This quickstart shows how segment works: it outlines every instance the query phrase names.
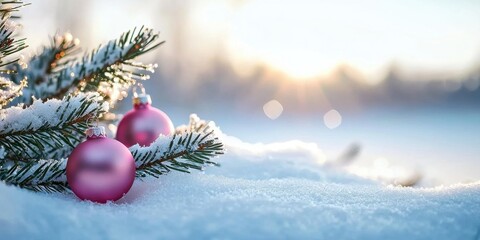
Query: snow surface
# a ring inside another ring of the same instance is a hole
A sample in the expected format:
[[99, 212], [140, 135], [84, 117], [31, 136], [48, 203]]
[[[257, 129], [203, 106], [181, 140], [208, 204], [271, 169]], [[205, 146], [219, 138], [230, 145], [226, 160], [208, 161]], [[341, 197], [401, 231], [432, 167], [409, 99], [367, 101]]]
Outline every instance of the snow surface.
[[144, 181], [137, 181], [131, 191], [119, 202], [102, 205], [76, 199], [73, 195], [35, 193], [0, 184], [0, 239], [202, 239], [206, 238], [229, 239], [478, 239], [480, 228], [480, 182], [444, 187], [416, 189], [386, 186], [378, 182], [357, 177], [331, 164], [326, 164], [321, 150], [314, 144], [297, 141], [269, 144], [250, 144], [231, 137], [224, 136], [229, 152], [218, 160], [223, 164], [220, 168], [210, 167], [204, 172], [194, 172], [190, 174], [174, 173]]

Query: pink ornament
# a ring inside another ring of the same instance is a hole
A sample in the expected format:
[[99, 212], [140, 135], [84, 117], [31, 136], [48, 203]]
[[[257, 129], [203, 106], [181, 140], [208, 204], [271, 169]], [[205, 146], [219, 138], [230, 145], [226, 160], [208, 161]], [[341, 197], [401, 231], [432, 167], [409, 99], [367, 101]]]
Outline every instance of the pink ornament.
[[134, 159], [127, 147], [114, 139], [110, 139], [105, 136], [105, 129], [102, 127], [93, 127], [87, 130], [87, 140], [79, 144], [73, 151], [68, 159], [66, 171], [67, 180], [73, 192], [82, 200], [88, 200], [100, 203], [105, 203], [108, 201], [116, 201], [129, 191], [134, 181], [136, 168]]
[[165, 113], [158, 109], [151, 106], [151, 100], [150, 96], [144, 93], [135, 96], [133, 100], [134, 104], [134, 109], [126, 113], [120, 122], [117, 129], [116, 139], [121, 142], [126, 146], [129, 147], [138, 143], [141, 146], [148, 146], [158, 138], [160, 134], [166, 135], [170, 135], [174, 133], [174, 127], [169, 117]]

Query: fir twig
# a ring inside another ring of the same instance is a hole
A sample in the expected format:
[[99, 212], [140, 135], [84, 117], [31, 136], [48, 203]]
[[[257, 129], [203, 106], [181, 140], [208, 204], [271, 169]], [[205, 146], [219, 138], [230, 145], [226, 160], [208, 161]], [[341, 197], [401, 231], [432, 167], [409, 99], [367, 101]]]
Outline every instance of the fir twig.
[[0, 77], [0, 109], [22, 94], [22, 90], [27, 84], [27, 83], [26, 79], [21, 80], [18, 85], [2, 77]]
[[37, 162], [21, 163], [14, 163], [7, 167], [3, 166], [0, 170], [0, 180], [12, 185], [34, 191], [51, 192], [64, 192], [69, 190], [68, 184], [65, 177], [65, 169], [66, 163], [65, 158], [61, 160], [41, 160]]
[[51, 192], [62, 192], [69, 191], [68, 183], [66, 181], [65, 175], [66, 167], [65, 169], [66, 163], [65, 158], [60, 160], [43, 160], [25, 163], [11, 163], [10, 166], [4, 166], [0, 168], [0, 180], [12, 185], [34, 191]]
[[45, 99], [50, 91], [55, 88], [55, 79], [58, 75], [58, 72], [66, 67], [74, 60], [72, 56], [79, 51], [78, 45], [79, 43], [78, 39], [74, 39], [70, 33], [66, 33], [62, 35], [56, 35], [51, 38], [51, 42], [49, 46], [45, 46], [40, 53], [34, 56], [26, 62], [19, 62], [14, 64], [9, 68], [16, 73], [10, 75], [10, 79], [17, 84], [23, 79], [28, 79], [28, 88], [23, 89], [23, 96], [15, 100], [11, 105], [19, 103], [31, 104], [33, 100], [32, 97], [41, 99]]
[[168, 137], [162, 136], [148, 147], [140, 147], [136, 145], [130, 148], [131, 151], [136, 161], [137, 167], [137, 178], [149, 176], [158, 177], [173, 170], [189, 173], [189, 169], [202, 170], [205, 165], [210, 165], [219, 166], [219, 164], [211, 160], [211, 158], [224, 153], [224, 147], [215, 131], [220, 131], [205, 121], [200, 120], [196, 115], [192, 115], [190, 123], [188, 127], [179, 127], [175, 135]]
[[83, 134], [87, 127], [87, 120], [103, 113], [108, 109], [108, 105], [98, 102], [99, 95], [95, 93], [88, 93], [65, 97], [61, 100], [48, 100], [44, 102], [40, 100], [35, 100], [32, 105], [25, 109], [18, 107], [11, 107], [0, 112], [1, 119], [0, 124], [0, 146], [7, 150], [9, 155], [17, 159], [44, 157], [48, 149], [60, 149], [67, 146], [73, 147], [80, 141]]
[[14, 38], [17, 28], [17, 24], [9, 19], [12, 17], [11, 13], [26, 5], [19, 1], [11, 0], [13, 1], [1, 1], [0, 4], [0, 67], [14, 63], [18, 61], [18, 58], [6, 60], [7, 57], [24, 49], [28, 46], [25, 43], [25, 38], [19, 39]]
[[[83, 57], [82, 60], [60, 71], [56, 81], [58, 87], [48, 97], [60, 98], [71, 90], [88, 91], [96, 91], [102, 93], [102, 87], [109, 89], [117, 87], [127, 87], [134, 83], [137, 79], [145, 79], [149, 76], [136, 71], [141, 70], [153, 71], [154, 65], [150, 65], [132, 62], [135, 58], [146, 53], [164, 43], [164, 42], [158, 42], [158, 34], [154, 33], [153, 30], [142, 27], [138, 30], [129, 31], [121, 35], [118, 39], [110, 41], [105, 45], [99, 47]], [[107, 94], [102, 94], [108, 96]]]

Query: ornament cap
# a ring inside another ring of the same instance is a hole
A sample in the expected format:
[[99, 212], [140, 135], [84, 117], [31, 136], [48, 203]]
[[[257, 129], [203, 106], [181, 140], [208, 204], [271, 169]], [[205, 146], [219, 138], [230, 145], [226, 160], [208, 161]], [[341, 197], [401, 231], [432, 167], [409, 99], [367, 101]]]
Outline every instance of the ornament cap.
[[93, 127], [89, 127], [86, 131], [86, 134], [88, 138], [95, 138], [102, 137], [106, 137], [106, 132], [104, 127], [102, 126], [91, 126]]
[[133, 104], [135, 105], [142, 104], [151, 104], [152, 102], [151, 98], [149, 94], [142, 93], [135, 96], [134, 96], [133, 100]]

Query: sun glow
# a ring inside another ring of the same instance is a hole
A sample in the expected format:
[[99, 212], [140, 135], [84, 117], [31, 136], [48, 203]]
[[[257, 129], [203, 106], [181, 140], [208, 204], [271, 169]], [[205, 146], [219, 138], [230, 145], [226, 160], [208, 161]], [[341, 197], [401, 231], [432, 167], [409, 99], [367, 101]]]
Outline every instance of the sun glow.
[[[469, 11], [456, 11], [454, 6], [437, 6], [432, 2], [420, 4], [410, 1], [399, 3], [387, 1], [333, 1], [329, 2], [304, 0], [290, 1], [260, 0], [262, 1], [246, 1], [236, 7], [232, 17], [228, 43], [233, 62], [243, 68], [247, 65], [262, 64], [283, 72], [297, 80], [305, 80], [324, 75], [328, 75], [341, 65], [348, 65], [359, 70], [366, 79], [375, 82], [384, 76], [385, 71], [392, 63], [399, 64], [414, 71], [420, 69], [447, 71], [457, 74], [462, 73], [474, 64], [478, 56], [480, 32], [474, 30], [479, 26], [473, 23], [477, 17]], [[455, 19], [456, 23], [448, 23], [445, 19]], [[413, 3], [416, 11], [411, 11]]]
[[282, 14], [288, 13], [291, 8], [288, 4], [274, 3], [270, 1], [252, 1], [239, 8], [232, 22], [231, 39], [231, 48], [234, 49], [233, 54], [237, 60], [241, 61], [256, 62], [268, 66], [281, 71], [293, 78], [305, 80], [321, 75], [329, 74], [335, 67], [341, 59], [331, 54], [337, 49], [341, 49], [340, 45], [334, 42], [328, 44], [331, 50], [325, 51], [317, 51], [316, 45], [323, 44], [317, 40], [323, 36], [311, 37], [312, 33], [308, 31], [315, 29], [320, 29], [328, 27], [325, 23], [314, 21], [307, 11], [292, 17], [286, 17]]

